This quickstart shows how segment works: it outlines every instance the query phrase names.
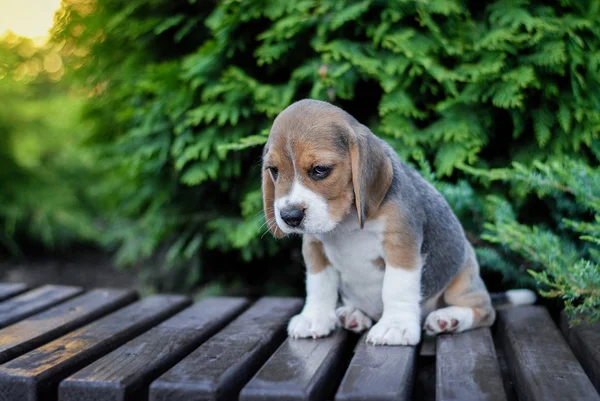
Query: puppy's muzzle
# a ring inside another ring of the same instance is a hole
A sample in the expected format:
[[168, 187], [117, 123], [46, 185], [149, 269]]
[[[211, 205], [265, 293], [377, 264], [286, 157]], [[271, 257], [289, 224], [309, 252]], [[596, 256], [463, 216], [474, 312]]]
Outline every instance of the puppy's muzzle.
[[294, 228], [299, 226], [304, 219], [305, 213], [303, 208], [287, 208], [280, 211], [280, 216], [283, 221], [289, 226]]

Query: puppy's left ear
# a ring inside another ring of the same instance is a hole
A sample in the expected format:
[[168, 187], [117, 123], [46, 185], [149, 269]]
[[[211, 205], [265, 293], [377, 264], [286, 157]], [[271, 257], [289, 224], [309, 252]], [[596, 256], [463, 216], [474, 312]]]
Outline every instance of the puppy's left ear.
[[380, 140], [365, 126], [356, 122], [352, 128], [350, 147], [352, 178], [359, 225], [362, 229], [367, 218], [378, 210], [385, 197], [393, 179], [393, 168], [392, 163], [383, 146]]

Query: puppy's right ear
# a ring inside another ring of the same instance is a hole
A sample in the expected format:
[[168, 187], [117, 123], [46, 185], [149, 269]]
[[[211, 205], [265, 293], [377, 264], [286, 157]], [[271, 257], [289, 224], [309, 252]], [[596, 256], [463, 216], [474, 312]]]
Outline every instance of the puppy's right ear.
[[[274, 206], [275, 196], [275, 192], [274, 183], [270, 173], [265, 167], [263, 161], [262, 170], [262, 191], [263, 205], [266, 222], [266, 224], [269, 230], [275, 238], [282, 238], [286, 235], [279, 228], [276, 222]], [[263, 154], [266, 154], [267, 149], [266, 145]]]

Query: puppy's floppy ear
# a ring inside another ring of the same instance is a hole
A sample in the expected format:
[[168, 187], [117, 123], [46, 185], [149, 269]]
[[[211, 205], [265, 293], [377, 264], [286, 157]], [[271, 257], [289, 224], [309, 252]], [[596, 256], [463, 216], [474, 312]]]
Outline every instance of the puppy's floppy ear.
[[[274, 184], [269, 172], [265, 169], [263, 164], [262, 173], [262, 189], [263, 205], [266, 222], [268, 228], [274, 237], [279, 238], [283, 238], [285, 235], [279, 228], [276, 223], [274, 207], [275, 195], [275, 191]], [[264, 149], [263, 155], [266, 154], [267, 148], [267, 144]]]
[[356, 208], [358, 213], [358, 221], [361, 228], [363, 228], [366, 220], [371, 214], [378, 210], [391, 184], [393, 177], [393, 168], [392, 163], [379, 139], [364, 125], [355, 122], [352, 125], [352, 131], [350, 145], [350, 150], [352, 177]]

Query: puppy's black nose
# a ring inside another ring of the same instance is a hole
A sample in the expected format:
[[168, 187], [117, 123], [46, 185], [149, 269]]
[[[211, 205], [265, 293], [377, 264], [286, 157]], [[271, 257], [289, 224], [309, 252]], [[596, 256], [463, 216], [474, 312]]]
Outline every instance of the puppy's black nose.
[[304, 218], [304, 209], [295, 209], [289, 208], [291, 209], [285, 209], [281, 210], [280, 215], [283, 221], [288, 225], [292, 227], [296, 227], [299, 226]]

